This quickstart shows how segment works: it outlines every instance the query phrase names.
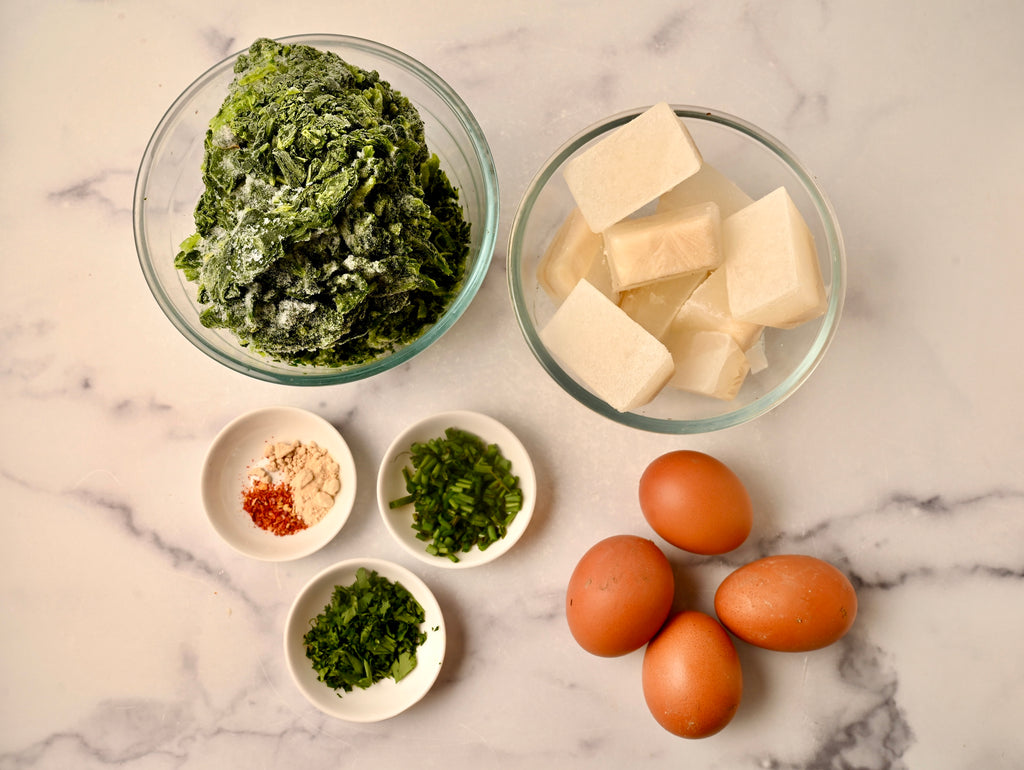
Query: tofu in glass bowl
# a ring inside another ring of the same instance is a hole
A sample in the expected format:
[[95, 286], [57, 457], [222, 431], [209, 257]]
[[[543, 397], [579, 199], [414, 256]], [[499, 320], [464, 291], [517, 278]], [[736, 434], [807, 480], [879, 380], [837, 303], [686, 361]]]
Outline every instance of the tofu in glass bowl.
[[528, 186], [511, 227], [508, 260], [509, 289], [520, 330], [539, 363], [570, 396], [602, 416], [636, 428], [663, 433], [694, 434], [729, 428], [763, 415], [793, 395], [820, 364], [836, 332], [845, 297], [846, 263], [842, 236], [832, 206], [810, 173], [784, 144], [745, 120], [710, 109], [662, 103], [613, 115], [576, 134], [553, 154]]

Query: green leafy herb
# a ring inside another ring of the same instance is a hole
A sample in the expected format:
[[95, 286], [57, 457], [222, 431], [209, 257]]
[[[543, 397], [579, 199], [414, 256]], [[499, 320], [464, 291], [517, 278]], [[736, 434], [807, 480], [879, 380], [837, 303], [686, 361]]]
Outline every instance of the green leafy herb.
[[468, 252], [469, 230], [455, 190], [426, 145], [422, 120], [414, 106], [377, 74], [349, 64], [335, 54], [304, 45], [286, 45], [260, 38], [237, 61], [229, 91], [205, 136], [202, 175], [205, 187], [194, 213], [196, 232], [183, 242], [174, 263], [197, 288], [204, 326], [229, 329], [242, 344], [271, 358], [294, 365], [346, 366], [370, 361], [418, 337], [441, 316], [462, 284]]
[[412, 594], [400, 584], [360, 566], [353, 584], [349, 586], [335, 586], [331, 601], [311, 623], [311, 627], [304, 637], [306, 653], [318, 675], [318, 679], [334, 689], [349, 692], [354, 688], [366, 689], [376, 682], [389, 677], [399, 682], [417, 666], [416, 650], [428, 636], [421, 628], [425, 611]]
[[477, 435], [449, 426], [444, 435], [425, 442], [414, 442], [410, 450], [412, 469], [407, 466], [402, 469], [407, 495], [389, 502], [390, 509], [414, 504], [413, 525], [417, 538], [428, 543], [426, 552], [458, 562], [458, 552], [468, 552], [474, 545], [482, 551], [505, 536], [508, 528], [522, 507], [523, 499], [518, 477], [512, 474], [511, 463], [495, 444], [485, 444]]

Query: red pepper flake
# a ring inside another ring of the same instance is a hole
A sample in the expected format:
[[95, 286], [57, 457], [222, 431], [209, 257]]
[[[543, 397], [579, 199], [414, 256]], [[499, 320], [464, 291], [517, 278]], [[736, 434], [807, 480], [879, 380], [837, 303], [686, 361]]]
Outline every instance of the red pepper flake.
[[289, 535], [304, 529], [308, 526], [302, 519], [294, 514], [294, 502], [291, 486], [287, 483], [272, 484], [262, 481], [254, 481], [250, 487], [243, 492], [243, 507], [257, 526], [279, 536]]

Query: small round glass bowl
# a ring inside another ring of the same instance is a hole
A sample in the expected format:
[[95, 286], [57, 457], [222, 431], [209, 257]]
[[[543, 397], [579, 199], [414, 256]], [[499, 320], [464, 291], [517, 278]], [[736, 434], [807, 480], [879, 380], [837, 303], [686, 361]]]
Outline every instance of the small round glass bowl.
[[[356, 558], [334, 564], [313, 577], [300, 591], [289, 610], [284, 631], [284, 655], [290, 674], [301, 693], [311, 704], [327, 715], [350, 722], [365, 723], [381, 721], [400, 714], [418, 702], [429, 692], [440, 673], [446, 652], [446, 632], [444, 619], [438, 601], [427, 585], [413, 572], [395, 563], [375, 558]], [[354, 688], [351, 692], [336, 691], [318, 679], [317, 673], [307, 655], [304, 638], [312, 622], [331, 601], [335, 586], [352, 586], [360, 567], [377, 572], [380, 576], [401, 584], [424, 608], [424, 620], [420, 627], [428, 636], [416, 650], [417, 666], [399, 682], [386, 677], [365, 689]]]
[[835, 333], [844, 301], [846, 269], [842, 237], [832, 206], [807, 169], [782, 143], [757, 127], [735, 116], [701, 107], [671, 105], [687, 127], [706, 162], [727, 176], [755, 200], [784, 185], [813, 233], [828, 301], [825, 314], [794, 329], [764, 329], [764, 348], [768, 367], [748, 376], [735, 400], [726, 401], [666, 388], [648, 404], [634, 411], [620, 412], [595, 395], [559, 363], [541, 341], [540, 332], [557, 309], [536, 278], [538, 265], [554, 234], [576, 204], [562, 175], [566, 162], [649, 108], [625, 111], [595, 123], [569, 140], [550, 157], [526, 189], [511, 227], [508, 255], [508, 284], [515, 313], [525, 339], [540, 364], [567, 393], [592, 410], [614, 421], [639, 429], [669, 434], [698, 434], [736, 426], [764, 414], [795, 393], [822, 360]]
[[228, 368], [260, 380], [290, 385], [328, 385], [355, 381], [386, 371], [414, 357], [440, 338], [466, 310], [481, 285], [492, 258], [498, 226], [499, 204], [497, 174], [484, 132], [462, 99], [435, 73], [406, 54], [376, 42], [341, 35], [313, 34], [281, 38], [282, 43], [307, 45], [335, 53], [354, 66], [375, 71], [415, 105], [423, 119], [428, 149], [439, 157], [441, 166], [457, 189], [465, 217], [471, 226], [471, 243], [462, 287], [444, 314], [415, 341], [369, 363], [345, 368], [294, 366], [274, 361], [241, 345], [230, 331], [203, 327], [198, 317], [202, 308], [196, 298], [196, 285], [187, 281], [173, 263], [182, 241], [195, 231], [193, 213], [203, 188], [201, 170], [207, 126], [226, 96], [238, 53], [232, 54], [199, 77], [174, 102], [159, 123], [145, 151], [136, 180], [133, 217], [136, 246], [143, 273], [159, 306], [178, 330], [201, 351]]

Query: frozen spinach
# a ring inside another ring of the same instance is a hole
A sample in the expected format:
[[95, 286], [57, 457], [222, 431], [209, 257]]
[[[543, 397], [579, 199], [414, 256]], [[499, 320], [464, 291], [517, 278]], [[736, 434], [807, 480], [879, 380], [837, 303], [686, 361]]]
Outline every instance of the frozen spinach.
[[458, 193], [425, 143], [423, 122], [416, 108], [377, 74], [347, 63], [337, 55], [310, 46], [259, 39], [238, 58], [228, 94], [206, 131], [202, 178], [205, 186], [194, 213], [196, 231], [182, 243], [174, 264], [196, 285], [203, 326], [230, 329], [241, 343], [270, 358], [291, 364], [342, 367], [371, 361], [417, 338], [442, 315], [461, 285], [468, 255], [470, 227], [458, 202]]

